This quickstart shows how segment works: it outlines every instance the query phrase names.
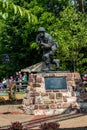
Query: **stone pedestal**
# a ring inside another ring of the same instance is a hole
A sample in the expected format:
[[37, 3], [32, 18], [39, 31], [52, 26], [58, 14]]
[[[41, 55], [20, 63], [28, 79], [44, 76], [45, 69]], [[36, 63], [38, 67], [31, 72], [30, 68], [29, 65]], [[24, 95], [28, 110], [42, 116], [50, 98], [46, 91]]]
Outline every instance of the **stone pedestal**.
[[[75, 112], [79, 111], [84, 108], [87, 108], [87, 104], [85, 98], [84, 100], [84, 96], [87, 97], [87, 94], [85, 93], [83, 85], [81, 81], [80, 75], [79, 73], [61, 72], [51, 72], [45, 73], [45, 72], [43, 73], [33, 73], [29, 74], [29, 77], [27, 90], [24, 97], [22, 107], [23, 105], [23, 109], [27, 114], [42, 115], [51, 115], [56, 114], [69, 113], [74, 111]], [[66, 77], [66, 81], [67, 87], [63, 89], [60, 89], [46, 90], [45, 85], [45, 77]]]

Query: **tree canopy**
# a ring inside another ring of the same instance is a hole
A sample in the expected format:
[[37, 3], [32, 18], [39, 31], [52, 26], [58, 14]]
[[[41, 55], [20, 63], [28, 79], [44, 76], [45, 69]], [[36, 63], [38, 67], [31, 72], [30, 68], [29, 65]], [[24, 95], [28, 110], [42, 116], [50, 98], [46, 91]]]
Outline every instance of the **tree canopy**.
[[[87, 70], [87, 24], [86, 5], [86, 1], [83, 3], [79, 3], [79, 1], [69, 0], [43, 0], [45, 1], [39, 0], [0, 0], [0, 77], [7, 77], [15, 74], [15, 72], [19, 71], [23, 68], [30, 66], [42, 60], [39, 48], [38, 47], [35, 40], [36, 38], [38, 27], [42, 26], [45, 27], [46, 31], [51, 34], [54, 39], [59, 45], [59, 47], [57, 51], [56, 58], [60, 59], [60, 66], [59, 70], [64, 70], [77, 71], [81, 73], [85, 73]], [[9, 57], [10, 61], [6, 63], [2, 63], [2, 55], [6, 53]]]

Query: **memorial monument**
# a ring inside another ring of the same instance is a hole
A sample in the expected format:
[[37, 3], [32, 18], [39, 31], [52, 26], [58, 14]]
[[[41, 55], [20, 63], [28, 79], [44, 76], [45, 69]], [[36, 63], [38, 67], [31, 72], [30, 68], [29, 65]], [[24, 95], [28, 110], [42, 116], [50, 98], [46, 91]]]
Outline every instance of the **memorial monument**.
[[[27, 90], [24, 97], [22, 107], [23, 105], [23, 109], [27, 114], [42, 115], [50, 115], [66, 113], [71, 113], [72, 111], [76, 112], [80, 112], [80, 111], [83, 107], [84, 109], [87, 108], [87, 103], [86, 99], [83, 98], [85, 94], [84, 87], [82, 87], [82, 84], [80, 74], [77, 72], [62, 71], [63, 72], [55, 70], [59, 68], [59, 60], [54, 58], [57, 47], [58, 49], [58, 44], [54, 42], [53, 38], [49, 35], [51, 34], [46, 33], [44, 28], [42, 27], [41, 26], [38, 30], [38, 34], [36, 37], [36, 41], [38, 45], [43, 51], [43, 53], [42, 58], [43, 62], [37, 64], [29, 67], [21, 71], [26, 71], [29, 73], [28, 80], [28, 85]], [[53, 64], [55, 65], [54, 70], [52, 70], [51, 72], [51, 64]], [[43, 68], [43, 64], [45, 64], [45, 68]], [[86, 96], [87, 98], [87, 93]]]

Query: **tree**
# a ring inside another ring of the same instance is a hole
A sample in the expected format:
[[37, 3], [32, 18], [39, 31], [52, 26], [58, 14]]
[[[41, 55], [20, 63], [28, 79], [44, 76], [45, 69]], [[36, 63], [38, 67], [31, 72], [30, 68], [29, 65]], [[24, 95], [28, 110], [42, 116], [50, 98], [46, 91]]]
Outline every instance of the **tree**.
[[65, 10], [61, 12], [61, 18], [57, 20], [57, 21], [54, 25], [52, 29], [52, 31], [54, 27], [56, 29], [53, 32], [54, 38], [55, 36], [58, 42], [59, 40], [60, 47], [60, 51], [59, 53], [61, 57], [63, 69], [64, 69], [65, 66], [65, 69], [69, 68], [69, 70], [74, 71], [79, 71], [80, 73], [82, 65], [85, 63], [87, 63], [87, 58], [85, 56], [83, 51], [82, 50], [87, 47], [87, 39], [86, 18], [81, 12], [77, 12], [74, 7], [70, 5], [66, 8], [65, 9]]
[[[28, 40], [29, 33], [27, 31], [27, 24], [30, 27], [28, 31], [30, 31], [31, 27], [37, 23], [37, 17], [31, 13], [28, 9], [18, 6], [20, 5], [15, 5], [15, 4], [9, 1], [4, 2], [1, 0], [0, 1], [0, 19], [0, 32], [1, 30], [0, 37], [0, 68], [1, 72], [0, 76], [4, 75], [7, 76], [15, 74], [13, 73], [20, 70], [23, 66], [21, 63], [23, 60], [24, 66], [28, 64], [29, 60], [25, 57], [29, 57], [28, 54], [29, 56], [30, 45], [31, 39], [29, 43]], [[3, 53], [4, 53], [8, 54], [10, 58], [10, 62], [7, 64], [2, 64], [1, 57]], [[27, 44], [25, 43], [28, 42]]]

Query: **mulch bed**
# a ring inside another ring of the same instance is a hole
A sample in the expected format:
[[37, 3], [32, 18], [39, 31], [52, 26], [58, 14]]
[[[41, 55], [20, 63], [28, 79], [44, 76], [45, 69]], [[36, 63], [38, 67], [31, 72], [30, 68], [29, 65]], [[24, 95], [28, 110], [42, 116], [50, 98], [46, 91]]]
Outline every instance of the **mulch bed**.
[[[23, 99], [22, 101], [22, 99], [20, 99], [13, 101], [9, 100], [5, 100], [5, 102], [0, 102], [0, 105], [5, 105], [3, 106], [8, 105], [18, 105], [22, 104]], [[4, 112], [0, 112], [0, 114], [15, 114], [13, 115], [18, 114], [23, 114], [23, 112], [17, 111], [13, 111], [9, 112], [11, 111], [8, 111]], [[21, 109], [20, 107], [19, 109]]]
[[21, 112], [17, 111], [11, 112], [7, 111], [7, 112], [0, 113], [1, 114], [5, 114], [3, 115], [10, 114], [15, 115], [20, 114], [24, 114]]
[[18, 99], [16, 100], [5, 100], [4, 102], [0, 102], [0, 105], [9, 105], [16, 104], [14, 105], [21, 104], [22, 104], [23, 99]]

